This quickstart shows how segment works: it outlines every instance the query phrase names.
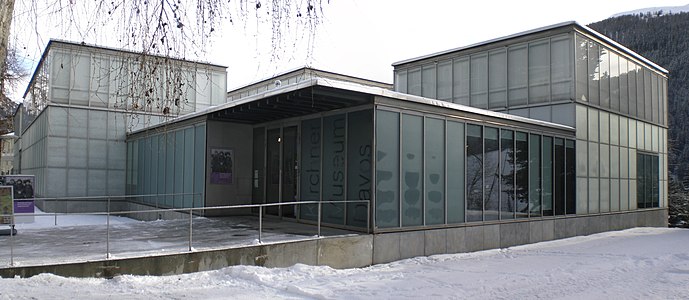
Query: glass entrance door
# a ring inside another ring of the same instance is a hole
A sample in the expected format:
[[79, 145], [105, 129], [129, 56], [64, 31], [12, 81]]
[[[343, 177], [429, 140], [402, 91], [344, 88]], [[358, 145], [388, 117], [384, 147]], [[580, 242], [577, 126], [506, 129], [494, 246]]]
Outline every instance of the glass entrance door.
[[[298, 174], [297, 148], [298, 126], [290, 126], [288, 127], [271, 129], [267, 130], [266, 139], [266, 203], [274, 203], [291, 202], [296, 201]], [[296, 216], [296, 207], [292, 206], [273, 206], [266, 208], [266, 213], [272, 215], [293, 218]]]

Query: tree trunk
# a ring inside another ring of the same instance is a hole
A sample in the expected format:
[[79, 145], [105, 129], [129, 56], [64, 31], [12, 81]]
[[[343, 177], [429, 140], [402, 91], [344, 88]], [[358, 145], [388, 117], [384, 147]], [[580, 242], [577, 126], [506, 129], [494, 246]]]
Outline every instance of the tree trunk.
[[[3, 72], [0, 74], [5, 74], [6, 62], [6, 58], [8, 51], [8, 40], [10, 33], [11, 24], [15, 0], [3, 0], [0, 6], [0, 70]], [[0, 92], [4, 93], [4, 76], [0, 76]], [[3, 99], [5, 95], [3, 93]]]

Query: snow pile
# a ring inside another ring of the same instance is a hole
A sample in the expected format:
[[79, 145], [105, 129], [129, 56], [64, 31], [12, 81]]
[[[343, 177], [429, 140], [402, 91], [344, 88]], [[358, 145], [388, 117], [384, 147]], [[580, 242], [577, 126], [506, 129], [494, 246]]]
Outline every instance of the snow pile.
[[637, 228], [628, 230], [475, 253], [421, 257], [359, 269], [336, 270], [331, 268], [300, 265], [279, 269], [245, 266], [228, 267], [221, 270], [163, 277], [145, 276], [119, 276], [113, 279], [77, 279], [45, 274], [26, 279], [0, 279], [0, 299], [44, 298], [59, 299], [71, 299], [76, 294], [81, 298], [165, 299], [171, 298], [234, 299], [278, 298], [293, 299], [368, 299], [469, 298], [491, 298], [600, 299], [604, 298], [625, 299], [673, 299], [686, 298], [689, 293], [689, 230], [658, 228]]

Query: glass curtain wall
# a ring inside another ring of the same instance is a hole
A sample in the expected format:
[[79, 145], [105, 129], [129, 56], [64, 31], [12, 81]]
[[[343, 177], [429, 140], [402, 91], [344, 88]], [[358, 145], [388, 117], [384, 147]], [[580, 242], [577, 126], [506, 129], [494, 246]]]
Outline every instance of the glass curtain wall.
[[573, 34], [562, 34], [551, 37], [539, 39], [524, 43], [516, 43], [506, 47], [502, 46], [469, 55], [461, 55], [451, 58], [429, 60], [420, 67], [395, 69], [395, 91], [412, 94], [485, 109], [503, 109], [516, 106], [539, 104], [574, 99], [574, 88], [572, 46]]
[[[380, 109], [376, 113], [376, 227], [383, 228], [412, 227], [469, 222], [493, 221], [546, 216], [574, 214], [576, 205], [575, 196], [575, 140], [503, 128], [467, 123], [434, 115], [420, 115]], [[419, 155], [424, 160], [418, 161]]]
[[[204, 203], [206, 156], [206, 126], [204, 122], [196, 125], [147, 136], [127, 142], [127, 157], [128, 161], [127, 168], [128, 195], [152, 195], [149, 197], [142, 197], [137, 200], [146, 204], [163, 207], [176, 208], [203, 207]], [[165, 196], [155, 196], [155, 195], [169, 194]]]
[[667, 125], [667, 77], [620, 53], [583, 35], [577, 33], [575, 37], [575, 47], [576, 97], [577, 101], [585, 102], [629, 116], [656, 124]]
[[[365, 227], [369, 221], [369, 204], [365, 202], [335, 203], [329, 201], [371, 200], [372, 182], [372, 162], [373, 114], [371, 109], [305, 119], [299, 122], [297, 126], [292, 125], [268, 129], [262, 126], [255, 129], [254, 136], [267, 135], [269, 143], [266, 148], [267, 195], [272, 197], [266, 199], [268, 203], [300, 201], [324, 201], [322, 208], [322, 221], [333, 224]], [[283, 217], [298, 217], [305, 220], [318, 220], [318, 205], [284, 206], [283, 211], [272, 211]], [[254, 157], [254, 170], [261, 170], [264, 157], [258, 158]], [[270, 145], [271, 141], [276, 140], [281, 136], [282, 144]], [[254, 203], [265, 203], [264, 199], [254, 199]], [[282, 184], [282, 189], [278, 189], [279, 184]], [[271, 191], [271, 183], [274, 187]]]

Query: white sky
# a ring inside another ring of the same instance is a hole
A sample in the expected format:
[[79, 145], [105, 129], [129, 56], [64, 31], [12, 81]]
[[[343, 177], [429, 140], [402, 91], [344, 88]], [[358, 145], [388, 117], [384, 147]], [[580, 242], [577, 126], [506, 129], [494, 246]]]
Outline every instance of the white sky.
[[[246, 31], [242, 25], [228, 25], [220, 30], [220, 34], [208, 48], [207, 56], [198, 59], [228, 66], [228, 88], [232, 89], [279, 73], [306, 65], [329, 71], [391, 83], [393, 62], [475, 43], [557, 23], [574, 20], [584, 25], [607, 18], [614, 14], [649, 7], [683, 6], [689, 4], [687, 0], [587, 0], [565, 1], [539, 0], [507, 1], [461, 1], [439, 0], [412, 1], [390, 0], [351, 0], [347, 1], [323, 0], [325, 19], [317, 31], [312, 55], [307, 55], [308, 38], [296, 39], [296, 47], [287, 47], [278, 61], [272, 61], [269, 43], [270, 29], [259, 27], [259, 31], [250, 30]], [[64, 24], [42, 33], [40, 39], [21, 37], [27, 47], [27, 57], [31, 60], [38, 60], [49, 37], [80, 41], [79, 34], [65, 28]], [[88, 43], [102, 43], [103, 37], [84, 40]], [[35, 33], [25, 30], [21, 35]], [[15, 26], [18, 17], [15, 10]]]

